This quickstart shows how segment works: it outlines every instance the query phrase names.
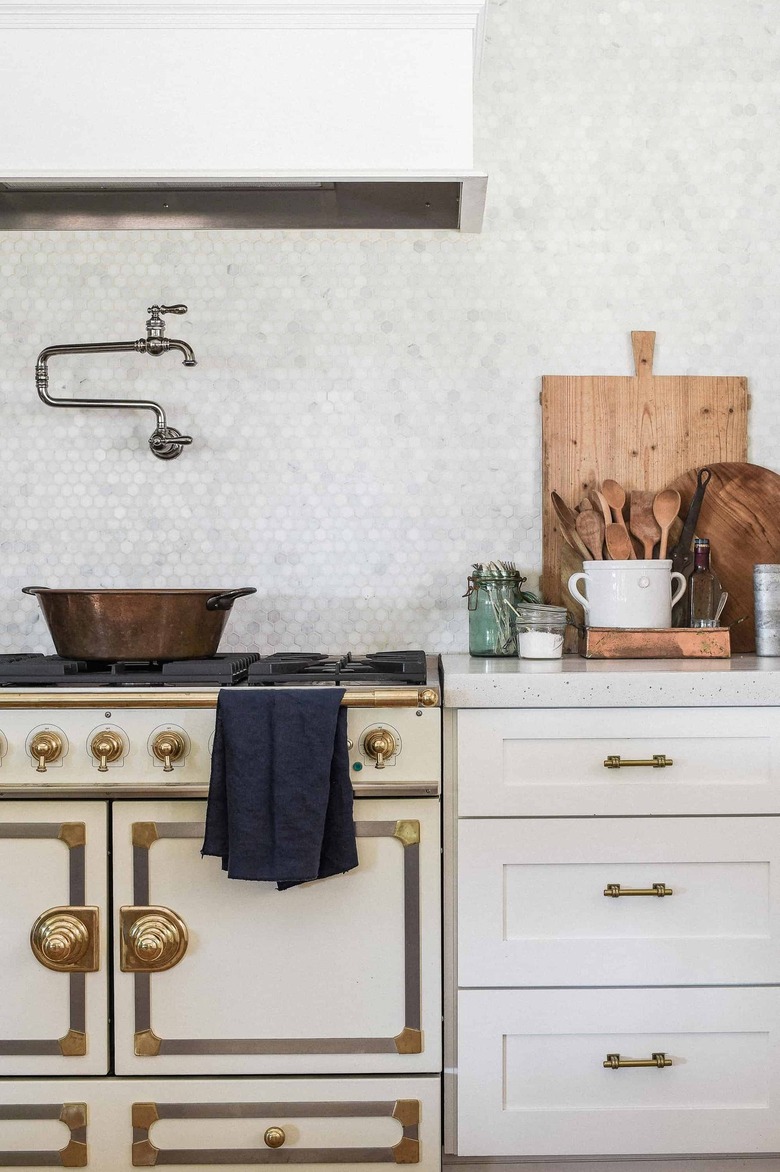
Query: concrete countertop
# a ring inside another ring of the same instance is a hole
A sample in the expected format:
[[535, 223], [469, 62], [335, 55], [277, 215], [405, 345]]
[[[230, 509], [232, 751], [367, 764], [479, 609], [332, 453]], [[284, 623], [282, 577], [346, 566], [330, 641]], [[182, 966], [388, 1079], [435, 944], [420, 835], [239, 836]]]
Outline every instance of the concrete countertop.
[[445, 708], [586, 707], [762, 706], [780, 704], [780, 658], [761, 658], [750, 655], [733, 656], [730, 660], [588, 660], [572, 655], [559, 660], [482, 659], [463, 654], [443, 654]]

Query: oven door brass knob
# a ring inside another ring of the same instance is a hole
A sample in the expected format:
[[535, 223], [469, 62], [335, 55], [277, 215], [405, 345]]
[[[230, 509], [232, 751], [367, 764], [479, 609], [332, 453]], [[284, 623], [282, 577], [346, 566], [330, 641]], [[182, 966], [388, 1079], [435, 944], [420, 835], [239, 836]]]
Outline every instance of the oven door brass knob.
[[98, 772], [108, 772], [108, 764], [113, 763], [121, 758], [125, 749], [125, 742], [121, 735], [111, 730], [107, 730], [96, 735], [91, 739], [90, 750], [94, 758], [99, 759]]
[[64, 747], [64, 741], [60, 734], [48, 731], [37, 734], [30, 744], [30, 753], [37, 762], [36, 772], [42, 773], [47, 771], [47, 765], [54, 763], [61, 757]]
[[375, 761], [375, 768], [380, 769], [384, 768], [388, 759], [395, 755], [397, 751], [397, 746], [395, 738], [389, 730], [381, 728], [377, 728], [368, 731], [365, 735], [363, 742], [364, 751], [369, 758]]
[[161, 972], [172, 968], [181, 961], [186, 952], [189, 940], [187, 927], [178, 915], [169, 908], [158, 906], [132, 906], [120, 908], [120, 968], [126, 972]]
[[43, 912], [34, 923], [30, 937], [31, 948], [37, 960], [45, 967], [58, 972], [93, 972], [98, 970], [98, 909], [94, 907], [56, 907]]
[[267, 1129], [264, 1134], [264, 1141], [267, 1146], [274, 1149], [280, 1147], [285, 1143], [286, 1137], [284, 1130], [280, 1127], [276, 1126], [272, 1126]]
[[152, 744], [152, 752], [157, 759], [163, 762], [163, 771], [170, 773], [173, 769], [173, 762], [180, 760], [185, 755], [186, 745], [184, 737], [181, 733], [174, 731], [169, 731], [157, 735]]

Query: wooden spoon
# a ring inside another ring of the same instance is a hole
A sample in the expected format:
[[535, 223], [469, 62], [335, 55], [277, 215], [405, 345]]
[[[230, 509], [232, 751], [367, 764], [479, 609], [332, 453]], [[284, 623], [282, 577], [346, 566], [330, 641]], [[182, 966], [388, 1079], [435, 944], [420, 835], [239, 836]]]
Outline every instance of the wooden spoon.
[[678, 515], [681, 503], [680, 493], [674, 489], [667, 489], [656, 494], [653, 503], [653, 513], [661, 531], [659, 554], [659, 559], [665, 559], [666, 557], [669, 530], [673, 522]]
[[601, 492], [594, 489], [591, 494], [601, 512], [605, 526], [612, 524], [612, 516], [609, 505]]
[[570, 546], [585, 560], [590, 560], [589, 551], [577, 533], [576, 528], [576, 515], [563, 500], [557, 492], [551, 491], [551, 497], [552, 503], [558, 519], [561, 534]]
[[581, 512], [590, 511], [593, 509], [593, 505], [590, 499], [586, 496], [581, 499], [578, 506], [578, 511]]
[[633, 548], [628, 531], [618, 523], [613, 523], [605, 527], [605, 539], [608, 556], [613, 560], [629, 560], [633, 552]]
[[604, 541], [604, 523], [600, 513], [592, 509], [578, 513], [576, 517], [576, 532], [589, 550], [593, 560], [603, 560], [602, 548]]
[[632, 534], [639, 539], [643, 546], [645, 559], [652, 559], [654, 547], [661, 537], [661, 530], [655, 518], [653, 511], [654, 493], [647, 491], [632, 491], [630, 495], [630, 529]]
[[628, 558], [637, 558], [631, 541], [623, 514], [623, 509], [626, 502], [626, 492], [616, 480], [608, 479], [602, 482], [602, 493], [613, 513], [615, 522], [625, 530], [630, 551]]

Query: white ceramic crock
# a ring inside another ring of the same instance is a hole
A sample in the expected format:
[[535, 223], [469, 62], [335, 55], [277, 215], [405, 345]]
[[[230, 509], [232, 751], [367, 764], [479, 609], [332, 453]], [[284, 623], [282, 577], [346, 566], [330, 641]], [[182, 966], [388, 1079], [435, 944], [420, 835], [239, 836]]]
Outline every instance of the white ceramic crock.
[[[568, 581], [568, 591], [583, 607], [587, 627], [634, 628], [666, 628], [671, 626], [672, 608], [685, 592], [686, 582], [684, 575], [671, 571], [672, 560], [639, 560], [609, 561], [583, 561], [583, 571], [571, 575]], [[587, 598], [578, 591], [577, 585], [582, 580], [585, 584]], [[678, 583], [676, 593], [671, 592], [675, 578]]]

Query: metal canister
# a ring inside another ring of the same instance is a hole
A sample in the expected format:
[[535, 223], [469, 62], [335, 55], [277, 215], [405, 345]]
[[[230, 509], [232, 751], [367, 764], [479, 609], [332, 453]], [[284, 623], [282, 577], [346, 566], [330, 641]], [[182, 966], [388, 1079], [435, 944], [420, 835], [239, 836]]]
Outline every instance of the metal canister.
[[756, 653], [760, 656], [780, 656], [780, 564], [756, 564], [753, 571], [755, 615]]

